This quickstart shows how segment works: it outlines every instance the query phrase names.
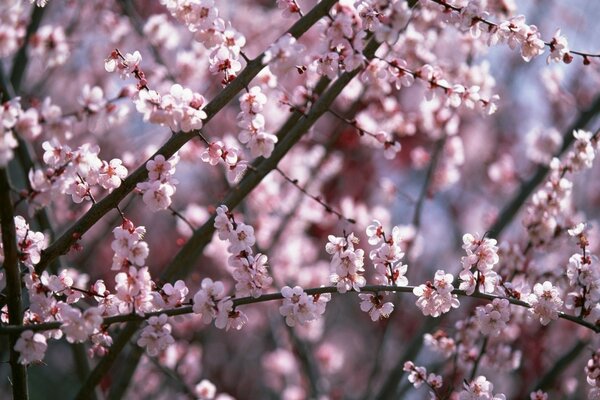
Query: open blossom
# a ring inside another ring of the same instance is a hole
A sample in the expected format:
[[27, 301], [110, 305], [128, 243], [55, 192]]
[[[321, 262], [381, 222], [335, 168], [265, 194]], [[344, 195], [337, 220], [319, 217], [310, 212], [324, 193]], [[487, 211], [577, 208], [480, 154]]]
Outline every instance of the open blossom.
[[250, 114], [256, 114], [261, 112], [263, 108], [267, 101], [267, 97], [262, 91], [260, 86], [253, 86], [245, 93], [240, 97], [240, 107], [243, 113]]
[[138, 71], [139, 65], [142, 59], [140, 52], [136, 50], [134, 53], [127, 53], [123, 56], [119, 53], [117, 51], [113, 51], [109, 57], [105, 61], [105, 70], [108, 72], [113, 72], [117, 70], [122, 78], [128, 77]]
[[470, 382], [471, 383], [465, 381], [463, 384], [464, 390], [459, 393], [458, 398], [460, 400], [504, 400], [507, 398], [502, 394], [493, 395], [493, 384], [489, 381], [483, 376], [479, 376]]
[[366, 294], [360, 293], [359, 297], [361, 300], [360, 306], [361, 310], [368, 313], [371, 318], [373, 322], [384, 319], [388, 318], [392, 312], [394, 308], [394, 304], [390, 302], [383, 302], [383, 296], [374, 294]]
[[20, 353], [18, 362], [25, 365], [32, 363], [42, 361], [44, 357], [47, 348], [46, 337], [40, 333], [35, 333], [27, 329], [26, 331], [22, 332], [14, 347], [15, 350]]
[[570, 54], [569, 50], [567, 38], [561, 34], [561, 30], [558, 28], [549, 44], [550, 48], [550, 53], [546, 60], [549, 65], [550, 61], [561, 62], [570, 63], [574, 57]]
[[197, 384], [194, 389], [194, 394], [199, 397], [200, 400], [211, 400], [215, 398], [216, 392], [216, 386], [211, 382], [205, 379]]
[[531, 314], [538, 318], [539, 318], [541, 325], [547, 325], [550, 321], [558, 318], [558, 314], [563, 304], [558, 288], [553, 286], [551, 282], [546, 281], [542, 284], [538, 283], [534, 285], [533, 291], [527, 298], [528, 303], [533, 307], [530, 310]]
[[[427, 374], [427, 371], [425, 367], [417, 366], [411, 361], [406, 361], [403, 366], [403, 370], [408, 373], [408, 381], [417, 389], [425, 383], [432, 389], [438, 389], [442, 387], [443, 383], [442, 377], [433, 373]], [[437, 397], [434, 392], [430, 392], [432, 398]]]
[[160, 309], [169, 308], [173, 308], [181, 306], [185, 300], [189, 291], [184, 281], [178, 279], [174, 285], [167, 283], [163, 286], [159, 292], [151, 292], [154, 299], [153, 301], [156, 307]]
[[171, 184], [158, 181], [151, 182], [143, 182], [138, 184], [137, 186], [143, 193], [142, 197], [145, 204], [154, 212], [166, 209], [170, 206], [172, 201], [171, 197], [174, 195], [176, 188]]
[[217, 315], [218, 308], [217, 307], [217, 303], [225, 297], [225, 290], [222, 282], [218, 281], [213, 282], [211, 278], [203, 278], [201, 285], [201, 289], [193, 296], [193, 313], [200, 314], [204, 323], [210, 323]]
[[232, 328], [236, 330], [240, 330], [248, 321], [247, 315], [241, 311], [233, 308], [233, 301], [229, 298], [223, 298], [217, 305], [217, 314], [215, 320], [215, 326], [219, 329], [224, 329], [227, 331]]
[[126, 167], [122, 165], [122, 161], [119, 159], [113, 159], [109, 162], [103, 161], [102, 167], [100, 168], [98, 180], [99, 184], [104, 188], [110, 190], [117, 188], [121, 185], [121, 181], [127, 177], [128, 171]]
[[115, 276], [115, 300], [118, 310], [123, 313], [133, 312], [142, 315], [152, 309], [152, 297], [151, 293], [153, 288], [151, 277], [147, 267], [137, 269], [133, 265], [121, 272]]

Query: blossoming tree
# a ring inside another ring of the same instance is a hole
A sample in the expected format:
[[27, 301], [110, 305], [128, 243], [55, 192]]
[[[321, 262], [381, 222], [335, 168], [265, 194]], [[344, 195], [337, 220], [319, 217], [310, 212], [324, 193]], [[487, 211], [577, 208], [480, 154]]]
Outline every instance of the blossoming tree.
[[[6, 0], [0, 6], [0, 262], [0, 393], [18, 399], [47, 398], [105, 399], [356, 398], [507, 399], [600, 398], [600, 282], [599, 177], [594, 161], [599, 145], [597, 116], [600, 112], [600, 54], [590, 52], [589, 17], [556, 2], [539, 2], [520, 10], [512, 0], [196, 0], [116, 1]], [[564, 33], [577, 26], [571, 43]]]

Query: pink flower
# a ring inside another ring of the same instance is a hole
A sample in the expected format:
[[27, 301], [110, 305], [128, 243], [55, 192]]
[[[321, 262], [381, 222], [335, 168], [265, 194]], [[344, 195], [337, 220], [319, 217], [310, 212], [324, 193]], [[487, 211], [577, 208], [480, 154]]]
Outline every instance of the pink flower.
[[393, 303], [389, 302], [382, 302], [383, 296], [379, 295], [367, 294], [360, 293], [359, 297], [361, 300], [360, 307], [363, 312], [368, 312], [373, 322], [385, 319], [389, 317], [394, 308]]
[[542, 325], [547, 325], [552, 320], [558, 319], [558, 314], [563, 304], [557, 287], [554, 287], [551, 282], [546, 281], [542, 284], [538, 283], [534, 284], [533, 292], [527, 297], [527, 301], [532, 307], [530, 310], [531, 314], [538, 318]]
[[119, 187], [121, 185], [121, 181], [127, 177], [128, 172], [127, 168], [122, 165], [122, 161], [119, 159], [113, 159], [108, 163], [105, 161], [102, 162], [102, 166], [99, 171], [98, 183], [104, 188], [108, 190], [112, 190]]
[[15, 350], [20, 353], [18, 362], [25, 365], [36, 362], [41, 362], [43, 359], [47, 348], [46, 337], [40, 333], [35, 333], [29, 330], [27, 330], [22, 332], [14, 347]]
[[211, 278], [203, 278], [201, 285], [201, 289], [193, 296], [193, 313], [200, 314], [204, 323], [210, 323], [217, 315], [217, 303], [225, 296], [225, 291], [222, 282], [218, 281], [213, 282]]
[[137, 342], [138, 346], [145, 347], [148, 355], [152, 356], [156, 356], [169, 346], [175, 342], [173, 337], [171, 335], [171, 325], [167, 323], [168, 318], [166, 314], [162, 314], [159, 316], [153, 316], [149, 318], [147, 326], [143, 329]]

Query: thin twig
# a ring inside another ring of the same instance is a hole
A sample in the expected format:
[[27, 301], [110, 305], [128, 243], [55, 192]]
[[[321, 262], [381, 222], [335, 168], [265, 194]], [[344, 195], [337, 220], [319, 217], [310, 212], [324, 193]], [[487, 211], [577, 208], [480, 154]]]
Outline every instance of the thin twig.
[[308, 197], [312, 199], [324, 207], [325, 211], [332, 214], [336, 215], [340, 220], [344, 220], [352, 224], [357, 223], [354, 219], [346, 217], [340, 212], [334, 209], [322, 200], [320, 196], [315, 196], [309, 193], [304, 187], [300, 186], [297, 179], [292, 179], [286, 174], [278, 167], [274, 169], [287, 181], [293, 185], [301, 192]]

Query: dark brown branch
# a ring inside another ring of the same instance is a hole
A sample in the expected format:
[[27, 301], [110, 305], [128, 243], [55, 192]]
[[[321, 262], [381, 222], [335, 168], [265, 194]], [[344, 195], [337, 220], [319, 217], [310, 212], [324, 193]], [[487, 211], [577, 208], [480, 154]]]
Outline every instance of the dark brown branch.
[[[14, 212], [13, 205], [10, 195], [10, 182], [7, 170], [4, 168], [0, 168], [0, 212], [0, 225], [2, 236], [2, 241], [4, 256], [3, 267], [6, 275], [7, 301], [9, 321], [11, 325], [19, 327], [23, 324], [22, 296], [16, 229], [14, 219]], [[19, 338], [20, 333], [17, 331], [10, 334], [9, 338], [10, 354], [10, 358], [9, 362], [12, 374], [12, 390], [14, 399], [28, 399], [27, 372], [26, 367], [19, 363], [19, 353], [13, 348]]]

